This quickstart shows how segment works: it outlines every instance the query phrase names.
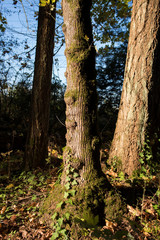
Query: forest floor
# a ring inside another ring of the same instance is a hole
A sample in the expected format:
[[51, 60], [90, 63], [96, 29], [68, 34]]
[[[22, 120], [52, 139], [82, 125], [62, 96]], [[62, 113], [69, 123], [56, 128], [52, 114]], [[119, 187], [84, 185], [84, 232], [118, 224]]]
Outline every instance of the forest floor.
[[[52, 228], [45, 225], [42, 220], [40, 209], [45, 198], [54, 190], [56, 183], [59, 179], [59, 174], [60, 168], [48, 163], [48, 169], [43, 171], [39, 169], [32, 172], [18, 172], [22, 159], [23, 152], [18, 151], [15, 153], [9, 152], [1, 155], [0, 170], [0, 239], [14, 240], [23, 239], [39, 239], [43, 240], [52, 238], [53, 230]], [[139, 179], [126, 180], [122, 173], [117, 173], [115, 169], [112, 168], [108, 169], [103, 165], [104, 171], [114, 188], [122, 195], [126, 202], [127, 206], [127, 214], [121, 217], [120, 221], [113, 221], [105, 220], [105, 226], [97, 228], [85, 229], [85, 236], [81, 236], [79, 239], [90, 239], [97, 240], [95, 239], [105, 240], [103, 239], [114, 240], [118, 239], [125, 240], [160, 240], [160, 180], [157, 176], [143, 177]], [[53, 149], [52, 154], [57, 160], [57, 151]], [[132, 188], [134, 184], [134, 190]]]

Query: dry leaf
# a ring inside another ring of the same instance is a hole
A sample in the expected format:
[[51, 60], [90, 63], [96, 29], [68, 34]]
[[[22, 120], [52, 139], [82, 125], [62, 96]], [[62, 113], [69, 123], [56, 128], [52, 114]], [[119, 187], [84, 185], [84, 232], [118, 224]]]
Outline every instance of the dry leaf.
[[14, 222], [16, 220], [17, 216], [16, 215], [12, 215], [10, 219], [11, 222]]
[[54, 182], [50, 184], [49, 185], [53, 190], [55, 187], [55, 182]]
[[6, 206], [3, 206], [0, 212], [0, 214], [4, 214], [6, 209]]
[[25, 238], [26, 238], [27, 234], [27, 231], [25, 230], [20, 230], [21, 234], [22, 232], [22, 237]]
[[130, 213], [134, 215], [135, 216], [140, 216], [141, 214], [141, 213], [138, 209], [134, 209], [132, 206], [128, 205], [127, 206], [127, 207]]
[[108, 171], [106, 171], [106, 175], [107, 174], [113, 177], [117, 177], [118, 176], [117, 173], [116, 173], [112, 170]]
[[21, 207], [19, 211], [21, 212], [25, 211], [24, 210], [23, 206], [22, 209]]
[[112, 221], [105, 220], [106, 226], [103, 228], [106, 228], [112, 231], [113, 232], [114, 232], [114, 228], [118, 227], [117, 226], [117, 223], [111, 222]]

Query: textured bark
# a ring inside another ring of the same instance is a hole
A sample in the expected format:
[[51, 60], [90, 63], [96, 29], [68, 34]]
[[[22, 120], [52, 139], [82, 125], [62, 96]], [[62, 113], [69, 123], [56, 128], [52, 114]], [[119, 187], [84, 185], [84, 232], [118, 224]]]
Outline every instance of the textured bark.
[[[122, 168], [125, 173], [130, 174], [139, 167], [139, 154], [146, 140], [147, 134], [152, 143], [156, 132], [159, 137], [160, 125], [160, 51], [160, 0], [134, 0], [133, 5], [129, 39], [127, 55], [123, 88], [117, 123], [115, 132], [110, 152], [110, 159], [117, 157], [122, 161]], [[151, 144], [153, 149], [157, 148], [156, 139], [154, 139], [154, 144]]]
[[[93, 43], [92, 31], [90, 15], [90, 11], [92, 0], [63, 0], [62, 4], [64, 20], [63, 30], [65, 35], [66, 47], [65, 53], [67, 60], [67, 68], [66, 72], [67, 82], [67, 87], [65, 95], [66, 109], [66, 126], [67, 130], [66, 139], [66, 146], [63, 157], [64, 165], [64, 170], [62, 176], [62, 184], [66, 183], [67, 175], [66, 170], [68, 163], [79, 176], [77, 180], [81, 190], [90, 183], [90, 191], [94, 189], [91, 195], [96, 192], [97, 196], [100, 188], [98, 190], [98, 180], [102, 175], [99, 157], [99, 139], [97, 136], [97, 102], [96, 83], [95, 60], [95, 49]], [[91, 211], [99, 206], [92, 207]], [[95, 210], [94, 214], [96, 214]]]
[[[47, 157], [48, 137], [49, 113], [50, 97], [51, 79], [52, 75], [53, 53], [54, 45], [55, 23], [55, 8], [51, 12], [50, 6], [46, 5], [45, 7], [39, 7], [38, 29], [37, 34], [37, 42], [35, 63], [34, 72], [33, 88], [32, 99], [31, 114], [30, 125], [27, 140], [25, 154], [25, 166], [26, 170], [39, 167], [43, 167], [45, 164], [45, 158]], [[56, 2], [54, 6], [56, 7]]]

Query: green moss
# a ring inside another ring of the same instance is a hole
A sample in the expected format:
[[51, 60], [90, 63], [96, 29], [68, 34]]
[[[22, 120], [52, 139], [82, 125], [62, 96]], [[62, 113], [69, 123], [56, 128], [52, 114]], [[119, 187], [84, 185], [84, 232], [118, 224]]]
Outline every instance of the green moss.
[[105, 213], [107, 220], [111, 221], [115, 220], [119, 220], [127, 211], [126, 205], [122, 199], [122, 198], [119, 194], [114, 191], [110, 191], [107, 198], [106, 197], [105, 204]]
[[54, 189], [44, 201], [40, 209], [40, 213], [42, 217], [41, 220], [47, 224], [49, 226], [50, 226], [54, 223], [53, 222], [51, 218], [53, 214], [58, 210], [56, 210], [56, 206], [59, 202], [63, 201], [64, 195], [64, 189], [59, 183]]
[[106, 190], [106, 188], [105, 179], [102, 177], [98, 177], [96, 173], [94, 174], [93, 175], [90, 171], [90, 176], [89, 174], [86, 178], [85, 185], [81, 186], [77, 189], [78, 194], [75, 197], [75, 204], [78, 208], [78, 216], [80, 219], [84, 219], [88, 225], [95, 225], [104, 220], [103, 216], [104, 212], [104, 198]]
[[89, 227], [93, 227], [97, 225], [99, 222], [99, 215], [96, 215], [96, 216], [92, 213], [92, 209], [90, 208], [91, 209], [87, 209], [87, 211], [83, 211], [83, 218]]
[[76, 45], [75, 47], [71, 47], [66, 50], [67, 56], [68, 56], [68, 60], [71, 62], [79, 63], [85, 61], [89, 56], [91, 52], [91, 48], [90, 47], [86, 48], [80, 47], [78, 49]]
[[65, 100], [68, 105], [69, 103], [69, 105], [74, 103], [78, 100], [79, 94], [77, 90], [78, 89], [74, 90], [66, 91], [65, 96]]
[[95, 136], [94, 138], [93, 136], [92, 143], [92, 148], [94, 151], [97, 147], [98, 145], [99, 147], [100, 141], [99, 137]]
[[67, 32], [66, 31], [66, 24], [63, 24], [62, 27], [63, 33]]

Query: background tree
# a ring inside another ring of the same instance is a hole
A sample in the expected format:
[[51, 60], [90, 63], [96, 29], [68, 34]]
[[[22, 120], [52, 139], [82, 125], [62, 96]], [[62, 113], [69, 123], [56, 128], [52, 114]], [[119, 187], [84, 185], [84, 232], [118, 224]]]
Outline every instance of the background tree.
[[6, 19], [2, 14], [2, 12], [0, 12], [0, 31], [3, 32], [5, 31], [5, 25], [7, 24], [7, 20]]
[[59, 150], [62, 150], [66, 143], [65, 138], [66, 131], [65, 124], [65, 108], [64, 95], [66, 87], [66, 85], [55, 75], [54, 74], [51, 87], [51, 91], [50, 108], [51, 109], [50, 114], [49, 133], [50, 142], [54, 149], [57, 145], [59, 148]]
[[[29, 71], [30, 61], [26, 56], [20, 56], [18, 57], [15, 53], [15, 48], [19, 48], [20, 44], [14, 36], [6, 36], [6, 30], [4, 33], [0, 33], [1, 40], [0, 41], [0, 152], [4, 152], [8, 151], [12, 149], [24, 149], [24, 138], [25, 138], [28, 125], [28, 120], [30, 101], [31, 92], [30, 85], [30, 75]], [[25, 67], [25, 63], [28, 59], [28, 65]]]
[[30, 127], [29, 127], [24, 160], [25, 158], [25, 166], [26, 170], [38, 167], [44, 167], [45, 163], [45, 158], [47, 157], [48, 149], [48, 136], [49, 114], [50, 99], [51, 79], [52, 75], [53, 53], [54, 44], [55, 24], [56, 2], [53, 4], [45, 4], [45, 6], [40, 6], [39, 9], [37, 39], [36, 55], [34, 72], [33, 89], [32, 97], [31, 114]]
[[131, 173], [139, 167], [139, 155], [148, 137], [154, 160], [158, 159], [159, 154], [158, 147], [159, 145], [158, 140], [160, 136], [159, 124], [160, 122], [160, 96], [159, 92], [160, 80], [160, 69], [159, 65], [160, 57], [159, 53], [160, 49], [160, 27], [159, 22], [160, 18], [159, 14], [160, 8], [160, 1], [158, 0], [153, 1], [133, 1], [133, 6], [131, 22], [130, 33], [127, 55], [122, 95], [116, 128], [110, 152], [110, 159], [115, 157], [121, 159], [123, 171], [128, 174], [133, 174]]
[[106, 52], [105, 49], [101, 49], [101, 53], [103, 51], [97, 58], [97, 80], [98, 102], [98, 114], [99, 126], [102, 142], [109, 147], [108, 145], [112, 139], [115, 128], [117, 117], [120, 99], [122, 86], [124, 75], [125, 62], [126, 58], [127, 46], [128, 41], [127, 40], [123, 43], [118, 43], [121, 45], [114, 47], [109, 47]]

